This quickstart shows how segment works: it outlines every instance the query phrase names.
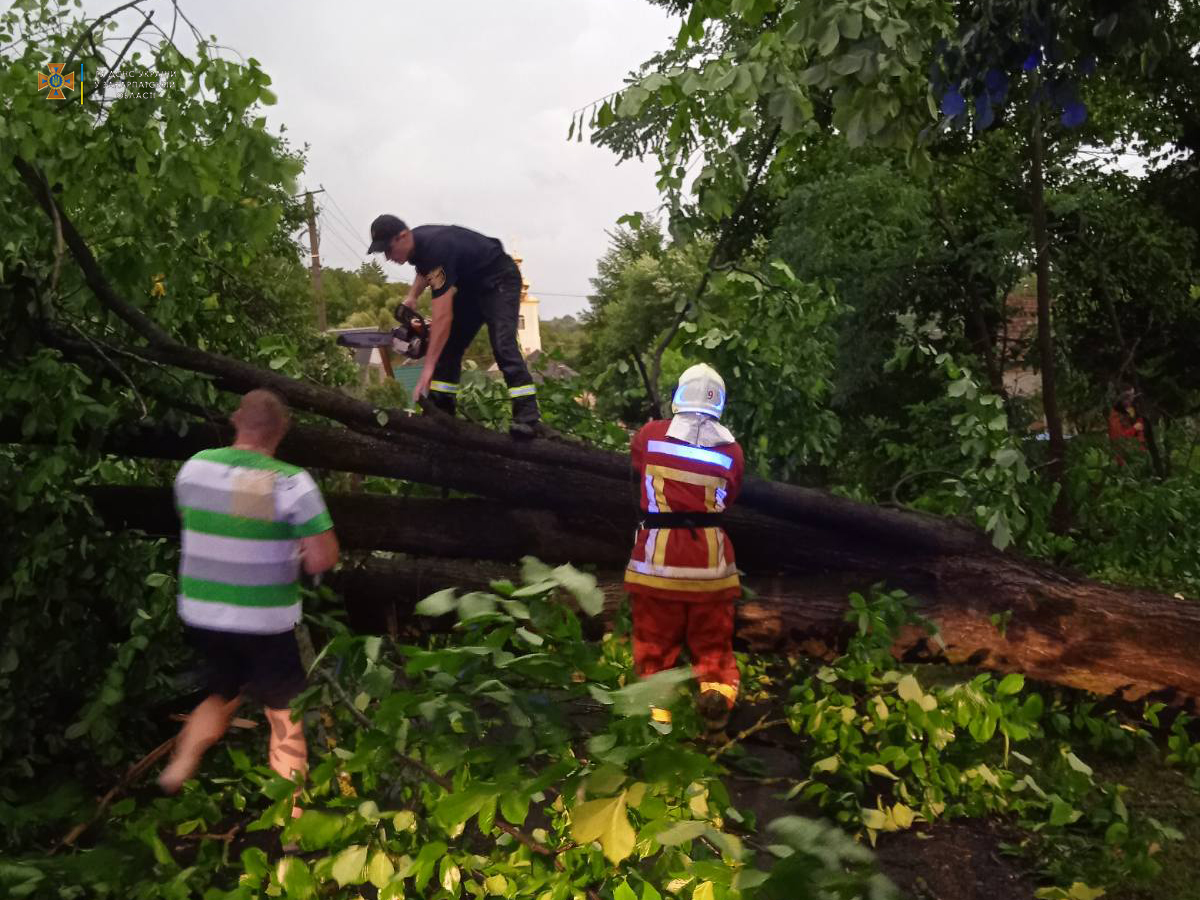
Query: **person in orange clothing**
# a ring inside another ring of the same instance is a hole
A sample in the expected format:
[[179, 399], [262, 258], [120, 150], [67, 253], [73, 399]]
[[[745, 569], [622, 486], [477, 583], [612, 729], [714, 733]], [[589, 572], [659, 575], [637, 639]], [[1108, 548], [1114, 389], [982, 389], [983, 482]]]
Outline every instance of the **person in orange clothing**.
[[[732, 648], [734, 601], [742, 593], [732, 544], [720, 524], [722, 512], [734, 501], [741, 487], [744, 467], [743, 450], [719, 420], [725, 405], [725, 385], [719, 373], [702, 363], [683, 372], [672, 401], [672, 419], [651, 421], [640, 429], [631, 442], [631, 458], [639, 496], [640, 523], [623, 583], [632, 600], [634, 664], [639, 678], [673, 667], [686, 642], [699, 683], [699, 709], [713, 741], [722, 735], [738, 693], [739, 676]], [[670, 711], [653, 707], [651, 717], [659, 723], [670, 723]]]
[[1119, 465], [1125, 465], [1126, 461], [1119, 450], [1124, 446], [1133, 446], [1132, 442], [1136, 441], [1139, 448], [1144, 453], [1146, 449], [1145, 422], [1133, 403], [1137, 394], [1132, 386], [1124, 385], [1116, 402], [1110, 411], [1108, 426], [1110, 440], [1117, 449], [1116, 458]]

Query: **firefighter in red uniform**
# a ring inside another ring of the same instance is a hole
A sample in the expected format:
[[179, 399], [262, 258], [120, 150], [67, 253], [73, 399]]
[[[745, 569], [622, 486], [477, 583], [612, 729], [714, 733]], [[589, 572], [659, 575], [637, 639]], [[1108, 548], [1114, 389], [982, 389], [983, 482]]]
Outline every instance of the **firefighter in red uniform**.
[[[648, 422], [634, 437], [630, 450], [640, 498], [641, 520], [624, 580], [632, 601], [634, 663], [640, 677], [673, 667], [685, 642], [699, 683], [699, 708], [712, 740], [722, 735], [738, 692], [739, 676], [732, 649], [734, 602], [741, 592], [733, 547], [720, 524], [722, 512], [734, 501], [741, 487], [744, 466], [742, 450], [728, 429], [718, 422], [725, 404], [725, 386], [719, 374], [704, 363], [689, 368], [681, 377], [672, 402], [673, 419]], [[669, 710], [653, 708], [651, 718], [660, 723], [670, 723]]]
[[1121, 452], [1123, 448], [1137, 446], [1142, 452], [1146, 452], [1145, 421], [1133, 404], [1137, 394], [1132, 386], [1123, 385], [1117, 401], [1109, 412], [1108, 428], [1110, 441], [1117, 450], [1116, 461], [1121, 467], [1127, 464]]

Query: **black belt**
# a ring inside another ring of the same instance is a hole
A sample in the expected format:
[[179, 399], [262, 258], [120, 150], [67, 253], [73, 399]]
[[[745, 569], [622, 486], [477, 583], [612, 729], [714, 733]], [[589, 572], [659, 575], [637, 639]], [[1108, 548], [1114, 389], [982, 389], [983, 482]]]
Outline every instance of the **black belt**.
[[640, 517], [639, 523], [641, 528], [654, 528], [658, 529], [720, 527], [722, 514], [714, 512], [696, 512], [692, 513], [680, 512], [643, 512]]

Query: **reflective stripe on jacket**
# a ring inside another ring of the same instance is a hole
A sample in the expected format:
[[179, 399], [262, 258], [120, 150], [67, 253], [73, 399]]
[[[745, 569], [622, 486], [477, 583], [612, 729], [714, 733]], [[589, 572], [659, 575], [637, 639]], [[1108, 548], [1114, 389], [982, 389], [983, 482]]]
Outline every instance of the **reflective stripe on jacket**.
[[[709, 447], [698, 447], [667, 436], [670, 420], [648, 422], [634, 437], [631, 447], [632, 465], [640, 486], [640, 508], [643, 512], [720, 513], [733, 503], [741, 487], [744, 466], [742, 450], [736, 442]], [[732, 543], [721, 527], [639, 528], [625, 575], [625, 588], [633, 593], [667, 599], [703, 601], [740, 597], [740, 586]]]

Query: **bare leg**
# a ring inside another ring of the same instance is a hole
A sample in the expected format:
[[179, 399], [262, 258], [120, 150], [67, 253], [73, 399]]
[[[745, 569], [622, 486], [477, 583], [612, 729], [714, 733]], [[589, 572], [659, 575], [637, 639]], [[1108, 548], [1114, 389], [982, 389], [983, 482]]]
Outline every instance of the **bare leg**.
[[166, 793], [173, 794], [195, 773], [203, 755], [226, 731], [232, 716], [241, 702], [240, 696], [230, 701], [215, 694], [209, 696], [192, 712], [177, 739], [171, 761], [158, 778], [159, 785]]
[[[291, 709], [276, 709], [264, 707], [271, 729], [269, 752], [269, 765], [277, 773], [290, 780], [302, 782], [307, 772], [307, 748], [302, 722], [293, 720]], [[298, 817], [302, 812], [298, 806], [293, 808], [292, 817]]]

